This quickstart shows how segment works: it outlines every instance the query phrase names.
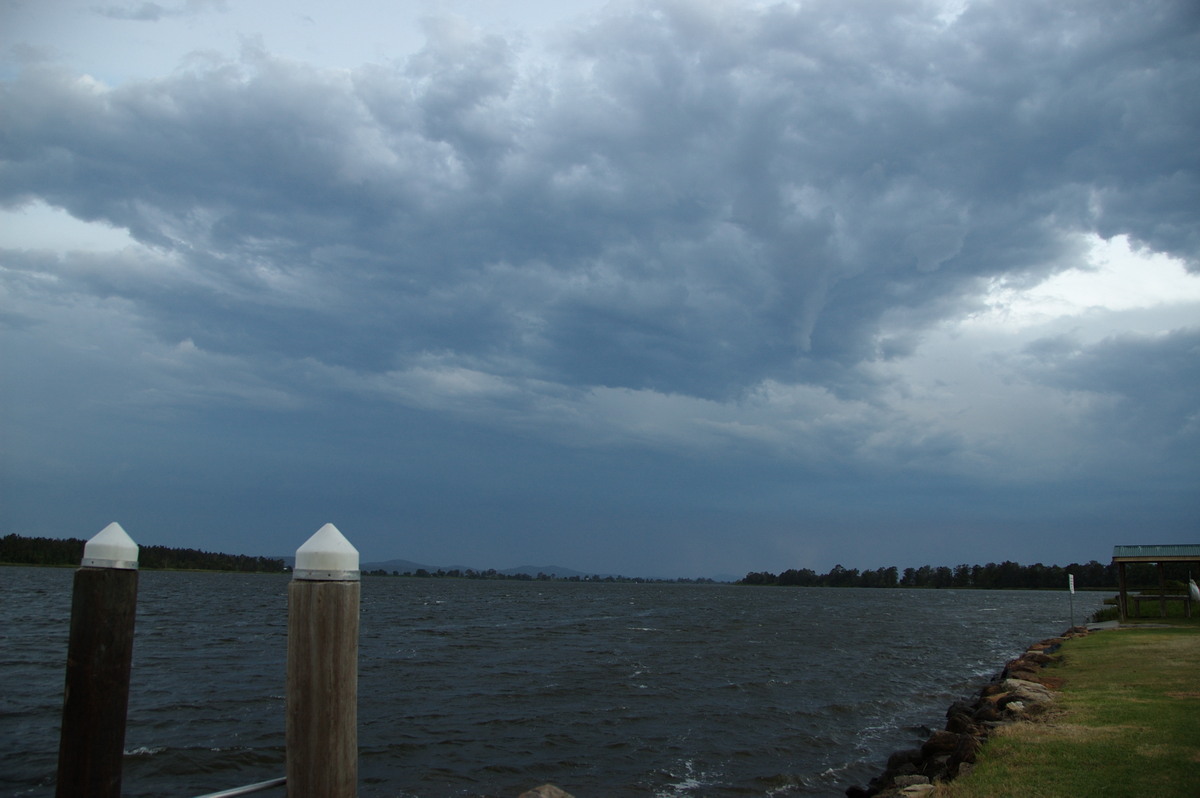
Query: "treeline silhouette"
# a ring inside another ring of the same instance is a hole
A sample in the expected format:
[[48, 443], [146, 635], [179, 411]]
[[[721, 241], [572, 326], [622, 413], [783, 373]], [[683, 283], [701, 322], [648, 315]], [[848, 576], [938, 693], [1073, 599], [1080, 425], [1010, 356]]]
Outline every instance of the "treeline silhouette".
[[[1066, 566], [1036, 564], [1024, 565], [1009, 561], [984, 565], [930, 566], [900, 570], [894, 566], [872, 570], [848, 569], [839, 564], [825, 574], [819, 574], [810, 569], [789, 569], [777, 575], [769, 572], [750, 572], [737, 584], [824, 587], [949, 588], [1002, 589], [1066, 589], [1069, 575], [1074, 575], [1077, 589], [1115, 589], [1118, 584], [1117, 565], [1093, 561], [1083, 564], [1073, 563]], [[1157, 565], [1149, 563], [1129, 563], [1126, 573], [1130, 587], [1154, 586], [1159, 582]], [[1165, 575], [1168, 580], [1183, 582], [1189, 578], [1188, 563], [1165, 563]]]
[[506, 573], [495, 569], [479, 570], [469, 568], [465, 569], [438, 569], [434, 571], [419, 567], [415, 572], [394, 570], [376, 569], [362, 572], [364, 576], [386, 576], [419, 578], [485, 580], [622, 583], [640, 583], [715, 584], [715, 580], [708, 578], [683, 578], [673, 579], [630, 577], [615, 575], [581, 575], [559, 576], [555, 573], [540, 572], [535, 575], [524, 572], [516, 572]]
[[[286, 569], [284, 559], [208, 552], [194, 549], [139, 545], [139, 568], [148, 569], [211, 570], [222, 571], [283, 573]], [[0, 562], [11, 564], [50, 565], [79, 565], [83, 555], [85, 541], [81, 539], [60, 539], [22, 536], [10, 534], [0, 539]]]

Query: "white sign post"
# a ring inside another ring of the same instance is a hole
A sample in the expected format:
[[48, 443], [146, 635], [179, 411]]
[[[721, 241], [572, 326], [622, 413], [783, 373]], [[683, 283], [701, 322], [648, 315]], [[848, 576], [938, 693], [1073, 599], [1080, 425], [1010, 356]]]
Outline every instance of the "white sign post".
[[1071, 624], [1072, 630], [1075, 625], [1075, 621], [1073, 607], [1073, 596], [1075, 593], [1075, 578], [1073, 574], [1068, 574], [1070, 599]]

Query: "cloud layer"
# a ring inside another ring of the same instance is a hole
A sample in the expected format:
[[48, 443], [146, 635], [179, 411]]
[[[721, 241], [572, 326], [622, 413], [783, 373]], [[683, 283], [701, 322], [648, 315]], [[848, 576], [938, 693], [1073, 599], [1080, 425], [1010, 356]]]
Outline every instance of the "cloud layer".
[[[400, 458], [440, 451], [448, 463], [429, 495], [486, 494], [481, 473], [452, 484], [461, 457], [542, 480], [573, 452], [617, 460], [579, 468], [572, 487], [525, 488], [500, 525], [568, 530], [586, 497], [629, 488], [618, 464], [648, 459], [709, 484], [663, 496], [663, 530], [725, 503], [731, 514], [713, 529], [764, 541], [798, 511], [778, 482], [876, 486], [900, 527], [906, 490], [937, 504], [964, 479], [980, 505], [1000, 504], [996, 483], [1072, 490], [1094, 477], [1170, 499], [1170, 536], [1194, 529], [1200, 330], [1194, 301], [1176, 323], [1136, 329], [1128, 309], [1102, 337], [1048, 328], [989, 335], [955, 326], [985, 310], [990, 285], [1030, 286], [1088, 260], [1090, 235], [1117, 237], [1200, 269], [1200, 180], [1197, 159], [1200, 14], [1191, 3], [969, 3], [957, 15], [931, 3], [805, 3], [753, 8], [684, 1], [617, 6], [539, 46], [450, 18], [428, 20], [423, 50], [338, 71], [282, 58], [249, 38], [238, 59], [194, 56], [173, 73], [109, 87], [50, 62], [28, 63], [0, 95], [0, 203], [13, 210], [41, 201], [81, 220], [127, 230], [133, 242], [122, 251], [3, 251], [10, 448], [4, 469], [52, 478], [65, 467], [47, 453], [92, 451], [80, 438], [119, 428], [133, 439], [110, 443], [134, 464], [161, 434], [178, 447], [219, 434], [236, 460], [308, 428], [314, 438], [365, 425], [366, 448], [387, 469], [386, 439]], [[298, 445], [286, 462], [299, 490], [328, 447]], [[759, 474], [766, 501], [747, 516], [749, 487], [730, 470]], [[637, 503], [605, 511], [605, 531], [647, 511]], [[882, 518], [866, 522], [860, 543], [893, 533]], [[455, 529], [454, 512], [428, 510], [434, 527]], [[805, 547], [754, 542], [761, 558]], [[564, 495], [576, 498], [563, 515], [543, 510]], [[388, 508], [361, 521], [385, 533]], [[1001, 525], [981, 509], [977, 528]], [[358, 504], [377, 492], [349, 489]]]

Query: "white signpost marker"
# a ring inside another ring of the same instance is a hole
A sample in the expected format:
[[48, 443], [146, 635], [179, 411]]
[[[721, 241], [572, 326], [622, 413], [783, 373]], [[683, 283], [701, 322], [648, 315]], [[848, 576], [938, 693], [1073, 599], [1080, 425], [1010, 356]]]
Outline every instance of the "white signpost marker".
[[1071, 626], [1073, 630], [1075, 625], [1075, 621], [1073, 607], [1073, 596], [1075, 593], [1075, 578], [1073, 574], [1068, 574], [1069, 585], [1071, 616]]

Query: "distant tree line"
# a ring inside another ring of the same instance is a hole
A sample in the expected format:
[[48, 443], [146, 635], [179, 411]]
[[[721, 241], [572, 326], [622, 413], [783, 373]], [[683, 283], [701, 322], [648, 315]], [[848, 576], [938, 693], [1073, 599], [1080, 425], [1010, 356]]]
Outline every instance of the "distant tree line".
[[439, 578], [485, 580], [532, 581], [596, 582], [613, 583], [671, 583], [714, 584], [715, 580], [703, 578], [658, 579], [607, 575], [574, 575], [562, 577], [541, 572], [535, 575], [521, 572], [515, 573], [506, 573], [491, 569], [483, 570], [469, 569], [439, 569], [435, 571], [421, 568], [414, 571], [400, 572], [396, 570], [389, 572], [384, 569], [376, 569], [363, 572], [364, 576], [391, 576], [421, 578]]
[[[175, 569], [281, 573], [287, 571], [283, 559], [209, 552], [192, 549], [157, 546], [139, 546], [139, 569]], [[0, 562], [11, 564], [50, 565], [79, 565], [83, 555], [85, 541], [81, 539], [59, 539], [21, 536], [10, 534], [0, 539]]]
[[[1009, 561], [984, 565], [928, 566], [904, 569], [902, 573], [895, 566], [870, 570], [848, 569], [839, 564], [825, 574], [819, 574], [811, 569], [789, 569], [777, 575], [769, 572], [750, 572], [737, 584], [821, 587], [947, 588], [1006, 589], [1062, 589], [1068, 585], [1068, 574], [1074, 574], [1076, 589], [1096, 588], [1101, 589], [1117, 588], [1118, 572], [1116, 564], [1103, 564], [1093, 560], [1084, 564], [1073, 563], [1066, 566], [1036, 564], [1024, 565]], [[1131, 563], [1126, 566], [1127, 583], [1132, 587], [1155, 586], [1159, 580], [1157, 565], [1149, 563]], [[1166, 563], [1165, 575], [1168, 580], [1183, 582], [1189, 578], [1188, 563]]]

